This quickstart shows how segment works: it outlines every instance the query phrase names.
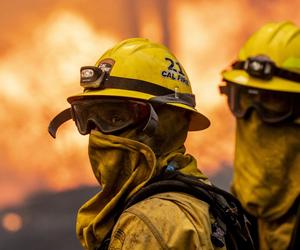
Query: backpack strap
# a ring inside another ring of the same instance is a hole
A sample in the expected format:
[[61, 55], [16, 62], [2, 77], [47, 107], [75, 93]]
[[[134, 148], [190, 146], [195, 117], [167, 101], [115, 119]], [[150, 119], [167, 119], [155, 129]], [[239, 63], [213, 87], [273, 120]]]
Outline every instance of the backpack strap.
[[[135, 194], [131, 198], [120, 211], [120, 215], [124, 210], [145, 199], [156, 194], [168, 192], [177, 192], [191, 195], [209, 204], [210, 210], [216, 220], [216, 222], [212, 224], [212, 232], [211, 239], [213, 244], [217, 247], [223, 247], [226, 243], [226, 248], [229, 250], [236, 250], [240, 249], [247, 250], [255, 250], [249, 229], [249, 222], [238, 200], [229, 193], [214, 186], [208, 185], [194, 177], [185, 175], [177, 171], [164, 171], [162, 174], [156, 177], [148, 184]], [[105, 238], [99, 249], [103, 250], [108, 248], [112, 231]]]
[[299, 250], [300, 248], [300, 214], [300, 197], [299, 195], [295, 203], [297, 207], [296, 220], [292, 235], [291, 240], [289, 245], [288, 250]]
[[101, 244], [98, 248], [95, 249], [97, 250], [107, 250], [109, 249], [109, 245], [111, 240], [112, 231], [110, 231], [104, 239]]
[[212, 225], [212, 241], [216, 247], [220, 247], [224, 246], [224, 242], [222, 242], [223, 235], [225, 235], [227, 249], [238, 249], [251, 250], [255, 249], [252, 240], [249, 228], [249, 222], [238, 200], [230, 194], [225, 191], [213, 186], [206, 184], [195, 177], [185, 175], [177, 171], [165, 171], [165, 172], [153, 180], [153, 182], [143, 188], [130, 199], [125, 206], [125, 209], [146, 198], [156, 194], [168, 192], [177, 192], [189, 194], [209, 204], [211, 213], [213, 214], [217, 223]]

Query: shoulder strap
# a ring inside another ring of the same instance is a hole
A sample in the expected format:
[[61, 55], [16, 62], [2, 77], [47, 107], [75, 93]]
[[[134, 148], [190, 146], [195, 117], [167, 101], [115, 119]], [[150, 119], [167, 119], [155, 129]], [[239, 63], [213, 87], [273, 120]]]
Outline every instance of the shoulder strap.
[[[210, 210], [216, 219], [218, 226], [217, 234], [212, 234], [212, 240], [215, 245], [221, 247], [219, 237], [220, 229], [224, 232], [225, 236], [227, 249], [238, 249], [251, 250], [255, 249], [252, 240], [249, 229], [248, 221], [238, 200], [229, 193], [214, 186], [208, 185], [194, 177], [185, 175], [177, 171], [172, 171], [171, 173], [165, 172], [154, 180], [152, 183], [144, 187], [129, 200], [125, 207], [125, 209], [146, 198], [159, 193], [170, 192], [177, 192], [186, 193], [206, 202], [210, 205]], [[214, 225], [212, 225], [213, 230]]]
[[[208, 185], [194, 177], [185, 175], [177, 171], [173, 171], [169, 172], [165, 172], [156, 178], [149, 184], [144, 187], [131, 198], [125, 205], [121, 212], [132, 206], [136, 203], [156, 194], [168, 192], [177, 192], [189, 194], [209, 204], [211, 213], [213, 214], [216, 220], [216, 223], [212, 224], [212, 231], [213, 231], [211, 239], [215, 246], [220, 247], [224, 246], [223, 238], [225, 235], [226, 247], [229, 250], [236, 250], [240, 249], [247, 250], [254, 250], [253, 242], [249, 230], [249, 222], [238, 200], [229, 193], [214, 186]], [[108, 249], [111, 236], [110, 232], [99, 249]]]
[[296, 201], [297, 211], [296, 216], [296, 220], [292, 235], [291, 240], [289, 245], [288, 250], [299, 250], [300, 248], [300, 214], [300, 197], [299, 195]]

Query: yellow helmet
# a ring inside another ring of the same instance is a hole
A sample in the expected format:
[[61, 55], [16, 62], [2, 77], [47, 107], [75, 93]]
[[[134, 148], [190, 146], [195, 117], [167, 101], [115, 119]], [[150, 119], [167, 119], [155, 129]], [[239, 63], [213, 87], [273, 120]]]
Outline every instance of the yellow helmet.
[[264, 89], [268, 90], [288, 92], [300, 93], [300, 28], [293, 23], [284, 21], [286, 22], [269, 23], [265, 25], [251, 36], [240, 51], [238, 56], [238, 60], [233, 64], [231, 69], [225, 70], [222, 73], [224, 80], [233, 83], [245, 86]]
[[[73, 102], [87, 98], [102, 98], [106, 97], [134, 99], [143, 101], [163, 103], [175, 107], [187, 110], [191, 112], [190, 131], [206, 129], [210, 124], [209, 120], [202, 114], [197, 111], [195, 107], [195, 100], [188, 77], [184, 69], [173, 54], [164, 46], [154, 43], [146, 39], [138, 38], [133, 38], [122, 41], [104, 53], [94, 66], [81, 67], [81, 85], [85, 89], [82, 93], [68, 97], [67, 99], [71, 106]], [[52, 133], [49, 125], [49, 132], [53, 135], [60, 124], [70, 118], [69, 111], [64, 111], [65, 113], [55, 120], [52, 121]]]

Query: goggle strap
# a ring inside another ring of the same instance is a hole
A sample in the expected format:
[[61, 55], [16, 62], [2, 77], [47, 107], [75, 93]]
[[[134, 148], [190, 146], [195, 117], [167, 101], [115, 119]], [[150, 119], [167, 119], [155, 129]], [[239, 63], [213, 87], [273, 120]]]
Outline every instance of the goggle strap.
[[155, 131], [156, 127], [157, 128], [159, 120], [158, 116], [151, 104], [149, 104], [150, 108], [150, 113], [149, 118], [146, 124], [142, 130], [143, 130], [143, 132], [149, 136], [152, 136]]
[[[278, 66], [273, 65], [274, 72], [274, 76], [276, 76], [282, 78], [299, 83], [300, 83], [300, 74], [282, 68], [276, 67]], [[246, 61], [237, 61], [232, 64], [232, 68], [235, 69], [245, 70]]]
[[69, 108], [64, 110], [54, 117], [49, 124], [48, 129], [48, 131], [53, 138], [56, 138], [56, 133], [59, 127], [65, 122], [71, 119], [72, 119], [72, 115], [71, 108]]
[[174, 92], [174, 93], [166, 95], [158, 96], [149, 99], [150, 102], [156, 102], [164, 104], [167, 103], [177, 103], [184, 104], [188, 106], [195, 107], [195, 97], [193, 94], [189, 94], [179, 93]]
[[275, 70], [275, 75], [288, 80], [300, 83], [300, 74], [280, 68], [276, 67]]
[[221, 85], [220, 87], [219, 85], [219, 90], [221, 94], [229, 95], [227, 94], [229, 94], [229, 90], [227, 85], [223, 86], [225, 85]]
[[239, 69], [244, 70], [245, 66], [245, 61], [236, 61], [232, 63], [231, 67], [234, 69]]

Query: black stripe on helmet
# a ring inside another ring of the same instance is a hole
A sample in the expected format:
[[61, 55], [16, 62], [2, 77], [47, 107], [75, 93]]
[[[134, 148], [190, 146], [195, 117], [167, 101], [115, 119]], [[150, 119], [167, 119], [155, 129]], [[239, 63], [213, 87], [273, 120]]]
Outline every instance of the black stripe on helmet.
[[[195, 97], [193, 94], [183, 93], [179, 93], [170, 89], [164, 87], [153, 83], [141, 80], [111, 76], [109, 76], [103, 81], [98, 89], [119, 89], [136, 91], [156, 96], [150, 99], [149, 101], [157, 102], [172, 103], [179, 103], [187, 105], [194, 108], [195, 106]], [[94, 88], [85, 88], [85, 90], [90, 89], [96, 89]]]

